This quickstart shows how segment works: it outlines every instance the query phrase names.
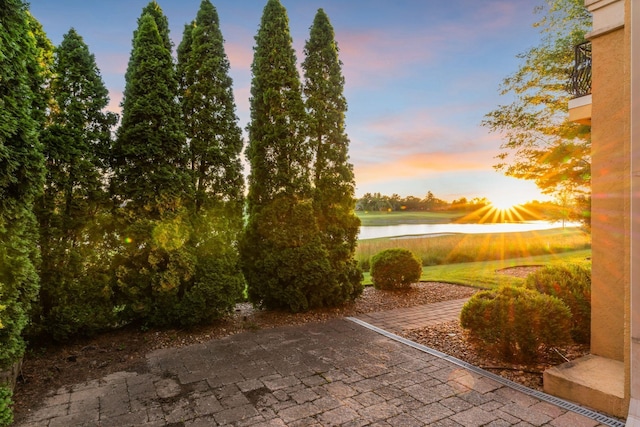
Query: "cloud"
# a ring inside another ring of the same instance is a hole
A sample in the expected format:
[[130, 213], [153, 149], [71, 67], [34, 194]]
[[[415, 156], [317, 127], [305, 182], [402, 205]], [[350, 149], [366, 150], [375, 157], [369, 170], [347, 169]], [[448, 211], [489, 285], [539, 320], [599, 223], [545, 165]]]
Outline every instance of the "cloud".
[[354, 165], [356, 180], [359, 184], [388, 181], [390, 177], [394, 179], [405, 178], [414, 178], [430, 176], [443, 172], [450, 173], [476, 171], [486, 171], [491, 170], [491, 160], [495, 154], [492, 150], [463, 153], [451, 153], [434, 151], [408, 154], [388, 160], [381, 160], [377, 162], [359, 162]]
[[244, 43], [236, 42], [226, 42], [224, 46], [227, 55], [232, 69], [246, 71], [250, 71], [252, 60], [253, 62], [253, 53], [252, 46]]
[[[348, 85], [357, 87], [364, 86], [389, 77], [399, 78], [416, 67], [423, 67], [431, 61], [435, 60], [434, 51], [427, 48], [442, 41], [442, 35], [392, 33], [381, 30], [365, 32], [349, 32], [340, 34], [336, 39], [340, 50], [339, 54], [343, 64], [343, 71]], [[416, 35], [420, 40], [415, 40]]]

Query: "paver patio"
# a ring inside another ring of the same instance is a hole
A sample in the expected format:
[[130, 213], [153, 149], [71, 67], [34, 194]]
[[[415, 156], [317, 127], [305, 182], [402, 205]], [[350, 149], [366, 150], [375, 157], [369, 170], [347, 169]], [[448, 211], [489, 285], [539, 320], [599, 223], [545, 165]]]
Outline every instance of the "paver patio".
[[118, 372], [93, 381], [59, 389], [38, 406], [20, 426], [218, 426], [412, 426], [600, 426], [597, 421], [533, 397], [443, 359], [403, 344], [346, 319], [248, 332], [188, 347], [158, 350], [147, 355], [147, 368], [136, 372]]

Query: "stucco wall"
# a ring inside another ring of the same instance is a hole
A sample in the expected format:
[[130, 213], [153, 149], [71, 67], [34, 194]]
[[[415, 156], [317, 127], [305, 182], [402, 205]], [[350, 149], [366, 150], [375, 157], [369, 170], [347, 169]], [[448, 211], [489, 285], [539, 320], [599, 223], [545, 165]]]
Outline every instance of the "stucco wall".
[[628, 85], [622, 84], [628, 77], [628, 62], [624, 28], [592, 38], [593, 49], [592, 154], [592, 239], [593, 243], [592, 292], [592, 326], [591, 353], [597, 355], [621, 361], [625, 361], [625, 307], [628, 316], [628, 307], [625, 303], [630, 277], [630, 199], [629, 195], [630, 183], [630, 103]]

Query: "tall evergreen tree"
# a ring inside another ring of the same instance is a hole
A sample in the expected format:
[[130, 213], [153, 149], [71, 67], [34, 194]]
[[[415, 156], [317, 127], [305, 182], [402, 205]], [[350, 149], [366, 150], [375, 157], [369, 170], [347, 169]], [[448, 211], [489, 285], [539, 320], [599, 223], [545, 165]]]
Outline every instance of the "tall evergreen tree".
[[53, 100], [50, 87], [53, 74], [52, 66], [53, 66], [54, 47], [45, 32], [40, 22], [27, 11], [27, 21], [29, 26], [29, 30], [35, 40], [36, 56], [36, 62], [28, 65], [32, 92], [39, 95], [34, 98], [32, 115], [40, 125], [44, 125], [47, 120], [47, 112], [54, 108], [54, 100]]
[[[163, 44], [166, 49], [171, 52], [173, 47], [172, 43], [170, 39], [170, 34], [168, 18], [165, 16], [163, 11], [157, 1], [152, 0], [142, 9], [141, 17], [147, 14], [151, 15], [157, 26]], [[138, 30], [134, 30], [133, 37], [135, 39]], [[140, 19], [137, 23], [140, 24]]]
[[241, 247], [244, 274], [248, 283], [249, 296], [252, 302], [271, 308], [286, 308], [294, 312], [331, 303], [332, 288], [327, 290], [325, 276], [330, 267], [326, 252], [322, 247], [312, 205], [310, 176], [311, 150], [304, 134], [305, 111], [301, 95], [301, 87], [286, 11], [278, 0], [269, 0], [264, 9], [260, 26], [257, 34], [252, 66], [251, 117], [247, 155], [251, 168], [248, 197], [248, 221]]
[[230, 65], [224, 49], [224, 40], [220, 30], [217, 12], [209, 0], [203, 0], [196, 19], [193, 24], [186, 26], [183, 40], [178, 49], [178, 73], [180, 84], [180, 94], [186, 133], [189, 147], [189, 168], [192, 173], [192, 184], [195, 190], [195, 211], [208, 208], [222, 201], [233, 202], [236, 215], [242, 215], [243, 193], [243, 181], [240, 155], [243, 144], [241, 132], [237, 122], [231, 79], [228, 74]]
[[336, 302], [356, 298], [362, 291], [362, 274], [354, 258], [360, 222], [355, 213], [355, 180], [352, 166], [349, 162], [348, 153], [349, 141], [345, 129], [345, 113], [347, 109], [347, 103], [343, 94], [345, 81], [343, 75], [333, 28], [325, 12], [320, 8], [315, 17], [304, 51], [306, 57], [302, 64], [304, 72], [304, 91], [308, 116], [308, 131], [314, 154], [313, 176], [314, 192], [314, 207], [322, 239], [323, 246], [327, 249], [331, 266], [331, 275], [327, 278], [339, 292], [336, 296]]
[[244, 290], [244, 280], [239, 265], [237, 244], [243, 225], [244, 187], [240, 157], [243, 145], [241, 130], [238, 125], [227, 56], [225, 52], [217, 12], [209, 0], [203, 0], [195, 21], [185, 27], [183, 39], [178, 48], [178, 68], [179, 90], [188, 145], [188, 162], [194, 194], [191, 218], [194, 232], [190, 244], [196, 247], [196, 271], [182, 303], [185, 312], [191, 311], [191, 322], [209, 319], [232, 309]]
[[40, 306], [40, 317], [36, 320], [42, 329], [59, 339], [80, 331], [88, 332], [109, 325], [112, 311], [107, 270], [108, 258], [102, 231], [98, 225], [105, 219], [108, 206], [108, 194], [104, 181], [108, 160], [107, 154], [111, 144], [111, 127], [117, 123], [117, 115], [104, 111], [109, 101], [108, 92], [102, 80], [93, 55], [78, 33], [72, 28], [64, 37], [56, 52], [50, 91], [54, 101], [48, 120], [49, 124], [41, 134], [47, 169], [44, 193], [37, 201], [37, 214], [40, 225], [40, 247], [42, 252]]
[[193, 252], [185, 245], [190, 234], [186, 206], [192, 196], [185, 149], [185, 141], [178, 97], [176, 74], [172, 56], [159, 29], [163, 26], [166, 18], [143, 12], [134, 35], [132, 51], [126, 75], [122, 119], [112, 151], [114, 173], [111, 182], [111, 189], [116, 208], [115, 215], [119, 222], [118, 236], [121, 244], [114, 261], [118, 288], [123, 296], [126, 309], [123, 314], [154, 324], [169, 324], [175, 321], [173, 307], [183, 291], [181, 284], [193, 277]]
[[[37, 226], [33, 212], [33, 202], [41, 191], [44, 170], [42, 154], [37, 132], [37, 122], [32, 113], [40, 94], [31, 90], [35, 86], [31, 72], [38, 72], [37, 55], [35, 40], [29, 28], [26, 6], [21, 0], [0, 0], [0, 51], [3, 57], [0, 71], [0, 370], [9, 367], [23, 355], [25, 347], [21, 334], [27, 322], [31, 303], [37, 295], [39, 284], [35, 264], [38, 258], [37, 243]], [[11, 393], [4, 384], [0, 384], [0, 424], [9, 425], [12, 421], [9, 397]]]

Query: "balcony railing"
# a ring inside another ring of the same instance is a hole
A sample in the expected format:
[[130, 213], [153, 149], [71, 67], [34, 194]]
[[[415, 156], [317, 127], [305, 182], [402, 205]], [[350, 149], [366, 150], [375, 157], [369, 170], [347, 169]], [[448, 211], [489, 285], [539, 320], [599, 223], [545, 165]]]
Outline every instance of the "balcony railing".
[[591, 93], [592, 68], [591, 41], [587, 41], [575, 46], [575, 58], [574, 67], [571, 73], [570, 80], [568, 87], [568, 91], [576, 98], [585, 96]]

